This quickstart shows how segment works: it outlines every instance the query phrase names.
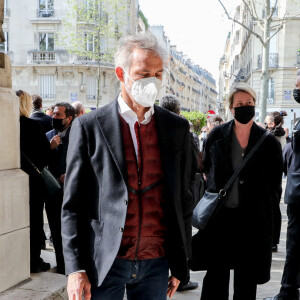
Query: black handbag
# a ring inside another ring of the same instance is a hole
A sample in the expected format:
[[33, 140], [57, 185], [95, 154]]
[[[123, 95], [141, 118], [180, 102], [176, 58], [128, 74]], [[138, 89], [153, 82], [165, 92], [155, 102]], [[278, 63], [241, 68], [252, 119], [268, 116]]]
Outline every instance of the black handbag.
[[241, 163], [227, 183], [225, 187], [218, 192], [220, 193], [214, 193], [205, 191], [203, 196], [198, 203], [194, 209], [192, 217], [192, 226], [202, 231], [212, 219], [216, 215], [218, 211], [222, 206], [224, 202], [226, 194], [228, 190], [238, 176], [245, 165], [252, 156], [253, 154], [261, 144], [269, 133], [267, 130], [264, 134]]
[[38, 169], [28, 157], [27, 155], [22, 152], [21, 153], [26, 159], [29, 163], [34, 169], [41, 177], [43, 181], [44, 182], [49, 195], [52, 196], [62, 189], [60, 184], [59, 182], [49, 170], [47, 167], [45, 167], [41, 170]]

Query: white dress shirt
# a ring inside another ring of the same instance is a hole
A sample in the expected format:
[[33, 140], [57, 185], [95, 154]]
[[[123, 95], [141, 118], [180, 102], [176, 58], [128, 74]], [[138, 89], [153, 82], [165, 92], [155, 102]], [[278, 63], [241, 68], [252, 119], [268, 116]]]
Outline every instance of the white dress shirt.
[[134, 127], [135, 123], [137, 122], [140, 124], [148, 124], [151, 120], [152, 116], [154, 113], [154, 105], [150, 107], [150, 109], [146, 112], [144, 116], [144, 120], [140, 123], [138, 121], [137, 115], [128, 105], [123, 99], [121, 93], [118, 98], [118, 110], [122, 117], [126, 122], [129, 126], [132, 139], [134, 146], [137, 159], [138, 159], [138, 150], [137, 139]]

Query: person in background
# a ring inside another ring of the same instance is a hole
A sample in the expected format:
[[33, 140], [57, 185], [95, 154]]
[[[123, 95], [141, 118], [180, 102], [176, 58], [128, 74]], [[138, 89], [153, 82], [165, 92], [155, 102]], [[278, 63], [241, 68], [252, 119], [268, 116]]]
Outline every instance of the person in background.
[[83, 103], [79, 101], [74, 101], [76, 102], [72, 103], [72, 105], [75, 110], [75, 116], [78, 117], [84, 114], [85, 114], [85, 109]]
[[30, 118], [39, 122], [43, 129], [43, 132], [46, 133], [52, 129], [52, 117], [45, 114], [42, 109], [42, 98], [38, 95], [34, 94], [31, 96], [33, 105], [33, 110], [31, 115]]
[[286, 127], [283, 128], [285, 132], [286, 141], [287, 145], [289, 142], [290, 144], [292, 140], [290, 136], [289, 135], [289, 129]]
[[46, 135], [49, 141], [56, 140], [56, 146], [51, 148], [51, 153], [48, 166], [51, 173], [58, 179], [62, 186], [62, 190], [52, 197], [49, 197], [46, 202], [46, 206], [45, 206], [55, 252], [57, 264], [57, 272], [61, 274], [65, 274], [65, 270], [62, 246], [61, 225], [61, 211], [63, 199], [63, 191], [66, 169], [66, 159], [68, 148], [71, 125], [75, 117], [75, 111], [71, 104], [64, 102], [60, 102], [55, 105], [52, 122], [53, 130], [49, 131]]
[[280, 143], [281, 145], [282, 151], [286, 143], [286, 141], [285, 132], [282, 126], [284, 122], [284, 116], [287, 116], [287, 113], [284, 111], [276, 111], [274, 112], [268, 113], [265, 119], [265, 123], [266, 129], [270, 131], [276, 138]]
[[[300, 197], [300, 187], [299, 183], [300, 173], [300, 130], [299, 123], [294, 128], [292, 143], [288, 143], [285, 147], [283, 152], [284, 160], [284, 171], [287, 175], [287, 185], [286, 185], [284, 201], [287, 206], [287, 212], [288, 220], [286, 244], [286, 257], [284, 269], [281, 282], [281, 287], [279, 293], [273, 297], [265, 298], [264, 300], [299, 300], [300, 276]], [[293, 91], [294, 100], [300, 104], [300, 74], [297, 73], [297, 77], [295, 87]]]
[[[268, 130], [274, 135], [281, 145], [282, 151], [286, 145], [286, 141], [285, 132], [282, 126], [284, 122], [284, 117], [288, 114], [284, 111], [277, 112], [276, 110], [275, 112], [268, 113], [265, 119], [265, 125], [267, 130]], [[282, 219], [280, 210], [278, 210], [277, 212], [276, 210], [276, 214], [274, 217], [274, 232], [275, 232], [272, 249], [274, 253], [278, 251], [278, 245], [280, 241], [280, 236]], [[278, 189], [278, 199], [280, 203], [280, 201], [282, 192], [281, 188], [279, 191]]]
[[208, 128], [207, 126], [203, 126], [201, 129], [199, 137], [200, 145], [200, 151], [203, 151], [203, 142], [207, 137]]
[[211, 132], [213, 128], [224, 123], [223, 118], [222, 120], [221, 116], [217, 115], [213, 115], [213, 116], [207, 118], [207, 129], [208, 127], [207, 135]]
[[[166, 94], [161, 100], [160, 102], [160, 106], [178, 115], [180, 115], [180, 102], [175, 95], [171, 94]], [[191, 132], [192, 152], [192, 172], [191, 177], [192, 175], [192, 181], [195, 185], [195, 174], [197, 173], [198, 169], [199, 150], [198, 149], [197, 141], [195, 141], [194, 137]], [[195, 289], [198, 287], [198, 283], [190, 281], [190, 274], [187, 279], [185, 281], [181, 281], [177, 290], [178, 291], [183, 291]], [[194, 198], [199, 197], [195, 194], [198, 194], [193, 192]], [[200, 187], [195, 187], [196, 191], [200, 189]], [[191, 127], [191, 122], [190, 125]]]
[[20, 105], [20, 139], [21, 161], [21, 169], [29, 175], [29, 191], [30, 238], [30, 269], [31, 273], [35, 273], [50, 270], [50, 264], [43, 261], [41, 257], [41, 249], [43, 242], [43, 213], [45, 193], [45, 186], [41, 177], [28, 160], [27, 158], [41, 171], [48, 163], [50, 152], [50, 145], [39, 123], [36, 121], [29, 118], [32, 108], [32, 100], [29, 94], [22, 90], [18, 90], [15, 94], [19, 97]]
[[53, 117], [53, 113], [55, 106], [56, 105], [53, 105], [49, 106], [47, 109], [46, 107], [45, 114], [51, 117]]
[[[199, 253], [193, 252], [193, 256], [197, 256], [207, 271], [203, 281], [201, 300], [220, 300], [228, 299], [229, 292], [230, 270], [234, 269], [234, 294], [233, 299], [252, 300], [256, 299], [257, 284], [262, 284], [270, 280], [270, 273], [272, 257], [273, 223], [273, 211], [279, 208], [278, 195], [277, 191], [281, 185], [282, 171], [282, 152], [279, 144], [273, 135], [269, 134], [265, 139], [259, 149], [255, 152], [232, 185], [224, 200], [224, 204], [205, 229], [194, 237], [194, 241], [199, 244]], [[229, 108], [235, 119], [216, 127], [209, 133], [205, 146], [203, 164], [207, 179], [206, 188], [207, 192], [217, 193], [224, 188], [234, 172], [264, 134], [265, 130], [254, 123], [256, 94], [252, 87], [240, 81], [229, 92]]]

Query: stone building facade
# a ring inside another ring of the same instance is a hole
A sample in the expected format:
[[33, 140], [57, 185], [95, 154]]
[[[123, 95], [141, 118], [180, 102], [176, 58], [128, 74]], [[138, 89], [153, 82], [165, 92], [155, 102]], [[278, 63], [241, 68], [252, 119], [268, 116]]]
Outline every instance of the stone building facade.
[[198, 65], [194, 64], [183, 52], [178, 51], [176, 46], [170, 44], [172, 43], [165, 34], [163, 26], [159, 25], [150, 27], [151, 32], [157, 37], [164, 46], [168, 53], [169, 57], [168, 66], [165, 71], [165, 76], [163, 84], [164, 88], [159, 96], [161, 96], [165, 93], [175, 94], [181, 103], [181, 109], [185, 111], [200, 111], [205, 113], [209, 110], [217, 110], [217, 100], [216, 81], [209, 72], [203, 69]]
[[[97, 84], [96, 78], [98, 69], [95, 61], [74, 55], [70, 55], [64, 48], [57, 43], [57, 36], [66, 30], [63, 22], [67, 17], [69, 11], [68, 0], [30, 0], [22, 1], [4, 0], [4, 32], [8, 42], [0, 44], [0, 51], [7, 53], [11, 59], [12, 67], [13, 89], [23, 89], [31, 94], [36, 93], [42, 96], [44, 108], [58, 101], [65, 101], [70, 102], [78, 100], [82, 101], [86, 107], [92, 109], [96, 107]], [[101, 62], [100, 71], [101, 75], [100, 92], [100, 107], [115, 99], [119, 91], [119, 83], [115, 75], [113, 63]], [[122, 33], [131, 34], [142, 30], [138, 12], [138, 0], [126, 0], [127, 6], [123, 12], [126, 17], [126, 23], [123, 27]], [[78, 22], [75, 18], [73, 22]]]
[[[285, 110], [288, 115], [285, 119], [285, 126], [291, 129], [294, 123], [294, 119], [300, 117], [300, 105], [295, 102], [293, 98], [292, 93], [295, 83], [297, 70], [300, 66], [300, 2], [291, 0], [278, 0], [274, 15], [272, 26], [278, 23], [278, 20], [285, 16], [289, 19], [278, 34], [273, 37], [270, 42], [269, 69], [269, 78], [267, 108], [267, 112]], [[256, 38], [240, 25], [233, 23], [224, 48], [224, 54], [220, 61], [219, 69], [220, 73], [219, 83], [220, 89], [220, 99], [226, 100], [231, 85], [236, 81], [243, 80], [250, 84], [259, 94], [262, 63], [262, 45]], [[239, 20], [248, 26], [253, 30], [260, 33], [258, 26], [250, 17], [246, 12], [244, 5], [241, 0], [241, 4], [237, 6], [235, 16]], [[257, 0], [257, 12], [261, 18], [264, 13], [264, 9]], [[271, 7], [275, 6], [276, 0], [271, 0]], [[258, 108], [256, 114], [258, 116]]]

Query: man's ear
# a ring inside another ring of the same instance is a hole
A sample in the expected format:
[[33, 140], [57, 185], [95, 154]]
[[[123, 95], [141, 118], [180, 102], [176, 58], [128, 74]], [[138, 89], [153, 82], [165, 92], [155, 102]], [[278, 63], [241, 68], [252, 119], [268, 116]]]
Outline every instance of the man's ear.
[[124, 82], [124, 73], [122, 68], [120, 67], [118, 67], [115, 69], [116, 75], [121, 82]]

